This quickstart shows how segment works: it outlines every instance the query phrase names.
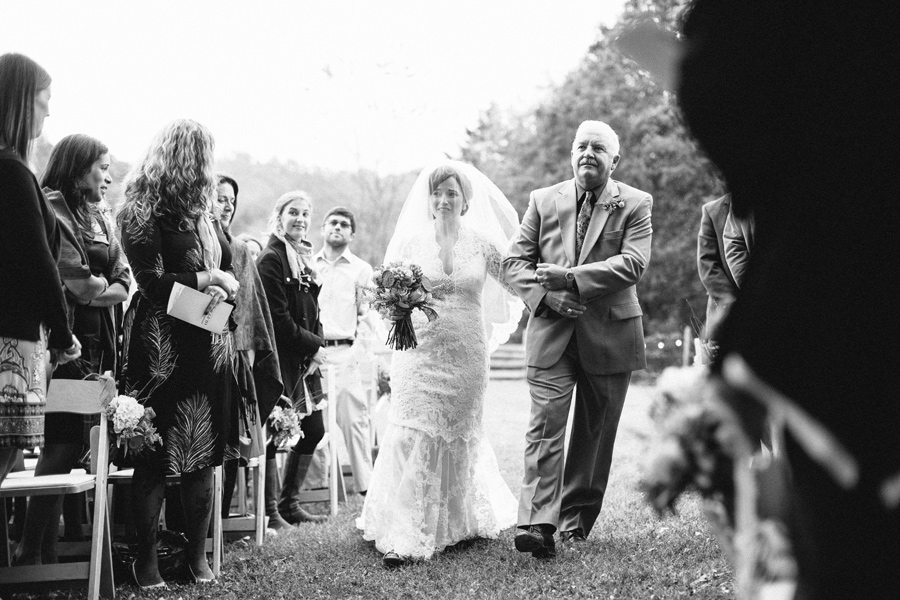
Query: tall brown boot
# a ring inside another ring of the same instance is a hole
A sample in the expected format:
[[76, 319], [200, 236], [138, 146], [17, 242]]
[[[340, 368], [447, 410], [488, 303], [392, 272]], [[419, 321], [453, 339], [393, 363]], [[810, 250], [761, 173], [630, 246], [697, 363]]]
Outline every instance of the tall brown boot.
[[265, 484], [264, 494], [265, 500], [265, 509], [268, 520], [268, 528], [276, 531], [290, 528], [290, 524], [285, 521], [279, 513], [278, 506], [278, 501], [280, 490], [278, 479], [277, 464], [276, 459], [270, 459], [266, 461]]
[[304, 522], [321, 522], [326, 520], [325, 516], [311, 514], [303, 509], [299, 501], [299, 495], [301, 487], [311, 463], [312, 455], [302, 455], [290, 450], [287, 455], [284, 484], [282, 488], [280, 500], [278, 506], [279, 511], [284, 520], [292, 524]]

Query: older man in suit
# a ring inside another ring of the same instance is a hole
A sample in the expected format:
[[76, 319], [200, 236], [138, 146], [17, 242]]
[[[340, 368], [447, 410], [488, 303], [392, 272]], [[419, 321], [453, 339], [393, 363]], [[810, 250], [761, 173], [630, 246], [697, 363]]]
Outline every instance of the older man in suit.
[[697, 266], [701, 281], [708, 294], [705, 331], [707, 339], [715, 339], [715, 332], [719, 322], [727, 312], [728, 307], [735, 301], [738, 287], [727, 262], [724, 234], [731, 207], [731, 199], [730, 194], [704, 204], [701, 210], [701, 220], [698, 241]]
[[[578, 127], [570, 154], [575, 178], [532, 193], [518, 235], [513, 239], [504, 266], [506, 280], [526, 303], [531, 313], [527, 328], [526, 362], [532, 405], [525, 455], [525, 474], [519, 502], [517, 549], [539, 558], [555, 556], [554, 532], [559, 529], [563, 541], [585, 541], [600, 512], [607, 483], [617, 428], [632, 371], [646, 367], [641, 312], [635, 287], [647, 266], [651, 248], [651, 195], [609, 178], [619, 162], [619, 138], [607, 124], [597, 121], [585, 121]], [[563, 457], [566, 426], [573, 389], [575, 393], [575, 408], [568, 457]]]

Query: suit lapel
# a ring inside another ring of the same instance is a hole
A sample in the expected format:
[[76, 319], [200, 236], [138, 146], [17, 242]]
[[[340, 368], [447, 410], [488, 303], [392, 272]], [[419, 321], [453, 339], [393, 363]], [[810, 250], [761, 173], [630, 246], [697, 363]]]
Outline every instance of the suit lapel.
[[575, 256], [576, 240], [575, 232], [577, 216], [575, 212], [576, 204], [574, 180], [571, 180], [560, 189], [555, 201], [556, 205], [557, 215], [565, 254], [569, 265], [576, 265]]
[[601, 205], [601, 204], [619, 196], [619, 190], [611, 178], [595, 203], [590, 222], [587, 229], [577, 264], [582, 264], [591, 249], [596, 243], [610, 215]]

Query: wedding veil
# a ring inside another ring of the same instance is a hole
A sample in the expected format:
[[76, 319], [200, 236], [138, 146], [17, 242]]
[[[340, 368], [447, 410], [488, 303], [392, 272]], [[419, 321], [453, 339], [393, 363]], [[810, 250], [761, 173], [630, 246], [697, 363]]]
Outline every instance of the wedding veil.
[[[449, 166], [463, 175], [471, 186], [471, 191], [464, 189], [469, 208], [461, 218], [461, 226], [472, 230], [498, 252], [501, 260], [506, 254], [510, 239], [518, 232], [519, 222], [517, 213], [500, 189], [475, 167], [465, 163], [447, 160], [428, 166], [420, 173], [403, 206], [385, 255], [384, 263], [400, 260], [416, 261], [416, 257], [404, 255], [404, 251], [417, 236], [434, 235], [433, 219], [429, 199], [429, 176], [439, 166]], [[524, 304], [515, 296], [506, 291], [496, 280], [489, 276], [486, 281], [482, 295], [482, 309], [488, 343], [488, 349], [491, 353], [515, 331], [524, 309]]]

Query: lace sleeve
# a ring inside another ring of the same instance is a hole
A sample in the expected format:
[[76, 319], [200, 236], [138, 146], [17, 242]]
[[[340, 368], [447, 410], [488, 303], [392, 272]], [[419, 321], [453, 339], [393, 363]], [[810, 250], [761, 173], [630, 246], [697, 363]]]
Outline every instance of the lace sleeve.
[[487, 272], [506, 292], [516, 298], [517, 296], [515, 289], [506, 283], [502, 268], [503, 256], [499, 250], [492, 244], [485, 242], [484, 246], [484, 250]]

